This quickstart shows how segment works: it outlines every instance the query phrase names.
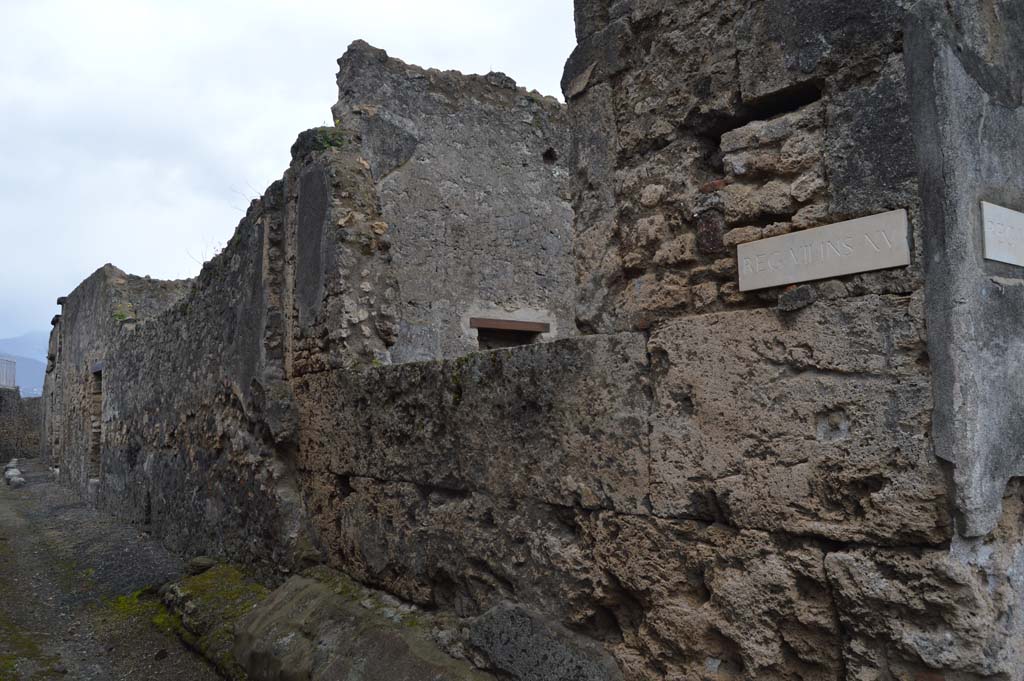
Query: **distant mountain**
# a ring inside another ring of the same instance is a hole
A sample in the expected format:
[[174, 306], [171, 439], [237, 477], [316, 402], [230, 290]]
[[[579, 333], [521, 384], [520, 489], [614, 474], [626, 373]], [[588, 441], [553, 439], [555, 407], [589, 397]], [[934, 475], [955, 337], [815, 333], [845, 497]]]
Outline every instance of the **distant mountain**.
[[46, 365], [46, 358], [49, 339], [49, 332], [38, 331], [7, 339], [0, 339], [0, 358], [11, 359], [16, 362], [16, 369], [17, 383], [20, 388], [23, 397], [32, 397], [41, 395]]
[[19, 356], [37, 360], [45, 363], [50, 333], [46, 331], [36, 331], [12, 338], [0, 339], [0, 354]]

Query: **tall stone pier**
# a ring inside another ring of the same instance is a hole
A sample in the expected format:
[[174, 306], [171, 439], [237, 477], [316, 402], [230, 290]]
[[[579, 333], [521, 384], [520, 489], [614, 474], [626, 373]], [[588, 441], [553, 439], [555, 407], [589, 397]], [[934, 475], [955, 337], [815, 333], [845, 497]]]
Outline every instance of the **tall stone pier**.
[[[579, 324], [590, 333], [643, 330], [651, 358], [650, 519], [629, 518], [637, 543], [606, 569], [643, 608], [642, 624], [622, 631], [624, 667], [631, 678], [781, 678], [920, 679], [1024, 678], [1021, 619], [1021, 468], [1024, 464], [1024, 268], [987, 259], [983, 202], [1024, 212], [1024, 3], [1017, 1], [948, 2], [844, 1], [677, 2], [576, 0], [578, 47], [568, 63], [563, 83], [573, 127]], [[909, 266], [834, 277], [852, 260], [865, 271], [885, 266], [889, 243], [846, 225], [833, 243], [818, 227], [895, 211], [907, 212]], [[775, 274], [793, 285], [741, 290], [739, 282]], [[813, 282], [803, 282], [812, 252], [828, 262]], [[1005, 238], [1024, 247], [1024, 222], [1016, 222]], [[677, 539], [690, 522], [706, 529], [692, 539]]]
[[[153, 283], [105, 266], [68, 297], [54, 333], [46, 392], [46, 447], [69, 473], [61, 479], [185, 553], [203, 552], [247, 565], [270, 581], [320, 562], [439, 616], [434, 638], [445, 650], [504, 680], [1024, 681], [1024, 214], [1024, 1], [784, 0], [577, 0], [578, 46], [565, 65], [564, 105], [518, 88], [502, 74], [469, 77], [411, 67], [359, 42], [342, 58], [335, 126], [301, 134], [288, 172], [253, 205], [225, 250], [193, 282]], [[521, 346], [487, 352], [478, 319], [485, 315], [500, 333], [518, 330]], [[296, 632], [292, 651], [318, 647], [314, 635]]]

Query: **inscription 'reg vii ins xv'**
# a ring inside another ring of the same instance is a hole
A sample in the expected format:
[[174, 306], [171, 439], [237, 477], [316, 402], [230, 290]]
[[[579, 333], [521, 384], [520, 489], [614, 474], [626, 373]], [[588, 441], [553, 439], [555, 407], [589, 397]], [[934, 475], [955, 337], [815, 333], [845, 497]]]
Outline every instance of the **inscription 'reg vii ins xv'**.
[[740, 245], [738, 251], [739, 276], [740, 290], [746, 291], [876, 270], [910, 265], [907, 212], [898, 210]]

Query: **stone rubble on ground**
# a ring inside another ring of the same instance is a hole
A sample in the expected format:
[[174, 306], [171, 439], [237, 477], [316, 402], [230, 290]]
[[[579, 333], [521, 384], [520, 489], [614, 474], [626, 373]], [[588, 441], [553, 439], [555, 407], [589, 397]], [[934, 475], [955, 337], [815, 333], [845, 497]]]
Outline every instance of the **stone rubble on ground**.
[[4, 469], [4, 479], [7, 484], [11, 485], [13, 480], [22, 478], [22, 472], [17, 466], [16, 460], [7, 464]]

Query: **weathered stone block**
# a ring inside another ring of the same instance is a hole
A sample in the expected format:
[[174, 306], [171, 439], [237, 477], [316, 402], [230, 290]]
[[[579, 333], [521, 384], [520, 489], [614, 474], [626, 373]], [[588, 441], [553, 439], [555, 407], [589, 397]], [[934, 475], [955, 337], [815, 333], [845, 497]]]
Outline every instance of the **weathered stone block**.
[[0, 460], [12, 459], [5, 467], [16, 467], [17, 461], [16, 457], [33, 458], [40, 455], [42, 451], [43, 403], [41, 398], [22, 398], [19, 389], [0, 388]]
[[828, 132], [825, 150], [827, 175], [829, 179], [830, 213], [855, 217], [901, 208], [911, 209], [917, 202], [917, 182], [907, 87], [902, 59], [893, 56], [886, 64], [883, 72], [875, 82], [840, 94], [831, 100], [828, 111]]
[[554, 626], [523, 608], [508, 604], [504, 604], [493, 608], [473, 622], [470, 628], [469, 642], [483, 653], [492, 667], [523, 681], [621, 681], [622, 674], [614, 660], [598, 645], [591, 641], [581, 639], [560, 627]]
[[330, 562], [365, 583], [372, 584], [420, 605], [443, 607], [461, 616], [476, 616], [508, 599], [541, 609], [559, 621], [573, 620], [593, 611], [588, 601], [585, 556], [574, 531], [576, 510], [515, 498], [505, 498], [409, 483], [376, 481], [366, 478], [341, 479], [321, 476], [308, 478], [306, 485], [311, 518]]
[[929, 451], [931, 396], [927, 370], [919, 364], [924, 351], [921, 301], [873, 296], [831, 307], [813, 306], [786, 318], [769, 310], [733, 312], [659, 325], [649, 341], [654, 361], [655, 411], [652, 436], [652, 505], [656, 515], [699, 518], [738, 526], [846, 541], [869, 541], [881, 544], [940, 543], [950, 536], [944, 475]]
[[787, 679], [807, 678], [840, 679], [840, 631], [832, 608], [824, 568], [825, 552], [812, 544], [796, 540], [778, 540], [765, 533], [735, 530], [721, 525], [624, 516], [602, 513], [581, 520], [582, 536], [592, 551], [597, 580], [594, 597], [613, 614], [623, 641], [612, 645], [627, 679], [647, 680], [712, 676]]
[[590, 87], [605, 81], [626, 69], [629, 64], [629, 49], [632, 36], [629, 22], [623, 18], [601, 28], [591, 35], [581, 40], [567, 62], [562, 80], [562, 89], [566, 99], [571, 99], [581, 94]]
[[898, 677], [946, 669], [947, 679], [953, 672], [987, 678], [1002, 675], [1015, 679], [1021, 670], [1013, 652], [1023, 639], [1015, 610], [1014, 575], [1020, 568], [1019, 516], [1006, 522], [996, 536], [988, 541], [954, 543], [952, 550], [906, 550], [866, 549], [844, 550], [828, 554], [825, 563], [838, 614], [845, 632], [844, 655], [850, 678], [876, 678], [880, 669], [890, 669]]
[[234, 654], [251, 681], [290, 681], [297, 678], [319, 681], [488, 681], [494, 678], [473, 668], [469, 663], [450, 658], [440, 651], [413, 619], [393, 621], [381, 607], [372, 607], [372, 597], [365, 603], [355, 602], [349, 594], [361, 591], [358, 586], [342, 583], [343, 593], [336, 592], [327, 583], [297, 575], [273, 592], [240, 620], [236, 629]]
[[960, 532], [969, 537], [984, 537], [999, 525], [1007, 481], [1024, 473], [1022, 402], [1024, 398], [1024, 338], [1020, 328], [1024, 313], [1024, 293], [1020, 268], [983, 260], [981, 200], [1017, 209], [1024, 208], [1024, 157], [1018, 152], [1024, 131], [1024, 39], [1024, 17], [1017, 3], [953, 3], [947, 7], [918, 3], [908, 25], [907, 52], [916, 153], [922, 188], [929, 340], [936, 389], [935, 438], [937, 455], [953, 464]]
[[903, 11], [898, 0], [869, 0], [853, 3], [822, 3], [816, 0], [770, 0], [758, 4], [742, 15], [737, 32], [740, 86], [746, 102], [774, 95], [784, 96], [789, 89], [834, 76], [841, 71], [860, 73], [875, 66], [898, 47]]
[[[482, 353], [447, 362], [388, 367], [368, 372], [329, 372], [307, 377], [295, 388], [303, 419], [300, 466], [315, 476], [345, 476], [404, 481], [437, 488], [537, 499], [551, 504], [641, 512], [645, 503], [648, 461], [646, 456], [649, 396], [646, 375], [646, 349], [640, 335], [619, 335]], [[345, 408], [319, 399], [324, 394], [345, 395]]]

